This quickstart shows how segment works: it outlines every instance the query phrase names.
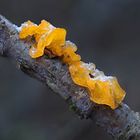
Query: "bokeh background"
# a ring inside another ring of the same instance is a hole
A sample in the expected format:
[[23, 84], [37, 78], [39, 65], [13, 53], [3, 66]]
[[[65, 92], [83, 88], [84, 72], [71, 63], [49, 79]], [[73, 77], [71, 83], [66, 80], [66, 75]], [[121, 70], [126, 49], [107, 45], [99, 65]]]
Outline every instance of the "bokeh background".
[[[108, 75], [112, 75], [117, 76], [122, 86], [127, 92], [125, 100], [130, 107], [136, 111], [140, 111], [140, 0], [0, 0], [0, 14], [2, 14], [20, 27], [20, 24], [29, 19], [37, 23], [39, 23], [41, 19], [46, 19], [58, 27], [64, 27], [68, 30], [67, 39], [76, 43], [79, 48], [78, 52], [82, 55], [83, 60], [87, 62], [94, 62], [100, 70], [102, 70]], [[17, 69], [12, 61], [6, 58], [0, 58], [0, 140], [79, 140], [112, 140], [104, 131], [89, 120], [81, 120], [72, 112], [69, 109], [65, 102], [58, 96], [54, 94], [51, 90], [34, 79], [29, 77]]]

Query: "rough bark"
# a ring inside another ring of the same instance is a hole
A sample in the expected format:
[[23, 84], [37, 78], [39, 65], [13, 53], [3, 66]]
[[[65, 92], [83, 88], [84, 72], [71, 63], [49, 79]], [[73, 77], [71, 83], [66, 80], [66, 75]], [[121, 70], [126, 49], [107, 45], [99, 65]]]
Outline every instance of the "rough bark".
[[45, 56], [41, 57], [37, 59], [33, 59], [29, 56], [28, 51], [32, 43], [26, 40], [27, 41], [20, 40], [18, 36], [18, 32], [16, 26], [10, 22], [2, 16], [0, 16], [0, 55], [8, 57], [16, 61], [22, 71], [30, 76], [35, 78], [50, 87], [55, 93], [60, 95], [69, 105], [72, 110], [81, 118], [87, 118], [93, 120], [93, 123], [96, 123], [107, 131], [107, 133], [111, 134], [115, 140], [140, 140], [140, 114], [133, 111], [125, 104], [123, 103], [115, 110], [111, 110], [109, 107], [101, 105], [97, 105], [90, 101], [88, 91], [84, 88], [74, 84], [70, 76], [67, 66], [65, 65], [57, 58], [50, 59]]

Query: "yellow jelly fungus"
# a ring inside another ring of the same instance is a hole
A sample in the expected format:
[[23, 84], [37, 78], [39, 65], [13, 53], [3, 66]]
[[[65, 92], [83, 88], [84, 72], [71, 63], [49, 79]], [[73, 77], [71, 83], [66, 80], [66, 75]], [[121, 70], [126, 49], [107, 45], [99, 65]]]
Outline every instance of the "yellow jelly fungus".
[[80, 62], [76, 62], [70, 65], [69, 68], [70, 73], [73, 80], [76, 84], [84, 87], [88, 87], [87, 82], [90, 78], [89, 72], [90, 71], [85, 68], [87, 67], [83, 67], [82, 64], [84, 62], [78, 61]]
[[77, 50], [77, 46], [69, 41], [66, 41], [65, 45], [62, 50], [63, 58], [62, 57], [63, 62], [70, 65], [71, 64], [75, 62], [79, 62], [81, 59], [80, 55], [79, 55], [75, 53]]
[[53, 54], [55, 54], [57, 56], [61, 56], [62, 54], [62, 46], [64, 45], [65, 41], [66, 31], [63, 29], [57, 28], [59, 29], [55, 28], [57, 29], [54, 29], [50, 32], [43, 34], [38, 40], [37, 46], [36, 47], [32, 47], [29, 52], [29, 53], [32, 58], [36, 58], [42, 56], [44, 53], [44, 49], [46, 48], [51, 50]]
[[30, 21], [25, 22], [21, 27], [21, 32], [20, 30], [19, 35], [20, 39], [26, 39], [27, 37], [31, 37], [34, 39], [34, 43], [30, 49], [29, 51], [29, 55], [33, 58], [37, 58], [43, 56], [46, 49], [51, 52], [54, 56], [60, 57], [60, 58], [63, 62], [64, 63], [68, 65], [70, 74], [74, 83], [80, 86], [85, 87], [89, 92], [90, 100], [98, 104], [108, 105], [109, 106], [113, 109], [117, 108], [124, 98], [125, 96], [125, 92], [120, 86], [116, 78], [114, 77], [109, 76], [105, 76], [104, 73], [95, 68], [95, 65], [91, 63], [90, 64], [82, 62], [81, 59], [80, 54], [79, 56], [76, 52], [77, 50], [77, 46], [73, 43], [69, 41], [66, 41], [66, 30], [62, 28], [57, 28], [52, 25], [48, 22], [44, 20], [43, 19], [39, 25], [34, 24]]
[[61, 56], [62, 54], [62, 46], [65, 44], [66, 30], [61, 28], [56, 28], [53, 26], [48, 22], [44, 20], [42, 20], [40, 24], [38, 26], [30, 21], [24, 23], [21, 31], [19, 35], [20, 38], [23, 39], [29, 36], [33, 36], [34, 37], [37, 44], [36, 46], [32, 46], [29, 52], [29, 53], [32, 58], [36, 58], [42, 56], [44, 53], [44, 49], [46, 48], [50, 49], [51, 48], [52, 53], [53, 53], [57, 56]]
[[[87, 86], [92, 87], [90, 88], [89, 89], [91, 94], [90, 95], [90, 99], [94, 102], [98, 103], [99, 104], [104, 104], [104, 103], [109, 106], [113, 109], [114, 109], [121, 103], [123, 98], [124, 98], [125, 93], [121, 88], [118, 83], [117, 79], [113, 77], [111, 81], [109, 80], [108, 80], [104, 82], [99, 80], [95, 80], [93, 85], [92, 83], [91, 83]], [[95, 88], [91, 88], [93, 87]]]
[[31, 22], [32, 21], [27, 21], [24, 25], [23, 23], [22, 30], [22, 31], [19, 35], [20, 38], [23, 39], [29, 36], [35, 35], [34, 34], [35, 30], [37, 30], [37, 25]]

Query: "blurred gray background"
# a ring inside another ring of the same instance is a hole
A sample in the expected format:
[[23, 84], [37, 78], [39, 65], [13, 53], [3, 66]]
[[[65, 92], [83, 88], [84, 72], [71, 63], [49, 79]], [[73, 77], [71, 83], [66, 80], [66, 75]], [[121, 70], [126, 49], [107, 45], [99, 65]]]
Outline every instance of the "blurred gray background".
[[[14, 23], [20, 26], [20, 24], [29, 19], [37, 23], [44, 19], [48, 20], [54, 25], [58, 27], [64, 27], [68, 30], [67, 39], [68, 39], [76, 43], [79, 49], [78, 51], [82, 56], [83, 60], [87, 62], [94, 62], [99, 69], [104, 71], [108, 75], [118, 76], [117, 77], [122, 86], [127, 92], [125, 100], [130, 107], [136, 111], [140, 111], [140, 104], [139, 100], [140, 96], [140, 39], [140, 0], [0, 0], [0, 12]], [[111, 138], [101, 129], [89, 120], [81, 120], [72, 112], [71, 112], [66, 104], [62, 99], [41, 83], [29, 77], [20, 71], [17, 70], [14, 63], [6, 58], [0, 58], [0, 140], [80, 140], [111, 140]]]

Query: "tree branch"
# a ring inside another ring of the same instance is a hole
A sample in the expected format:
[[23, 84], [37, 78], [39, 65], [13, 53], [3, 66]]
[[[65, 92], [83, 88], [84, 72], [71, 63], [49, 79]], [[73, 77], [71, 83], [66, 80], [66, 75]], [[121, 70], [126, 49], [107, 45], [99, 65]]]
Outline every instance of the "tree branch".
[[115, 140], [136, 140], [140, 139], [140, 117], [139, 113], [136, 113], [130, 109], [127, 105], [122, 103], [118, 109], [112, 111], [109, 107], [101, 105], [97, 105], [90, 101], [88, 91], [84, 88], [74, 84], [69, 73], [67, 66], [61, 63], [61, 62], [58, 58], [52, 59], [47, 58], [44, 56], [37, 59], [32, 59], [28, 54], [29, 49], [32, 43], [28, 41], [24, 41], [20, 40], [18, 36], [18, 32], [16, 26], [10, 22], [2, 16], [0, 16], [0, 56], [6, 56], [11, 58], [18, 63], [19, 67], [22, 71], [30, 76], [35, 78], [50, 87], [53, 91], [61, 96], [69, 105], [72, 110], [81, 118], [88, 118], [102, 127], [110, 134], [112, 135]]

